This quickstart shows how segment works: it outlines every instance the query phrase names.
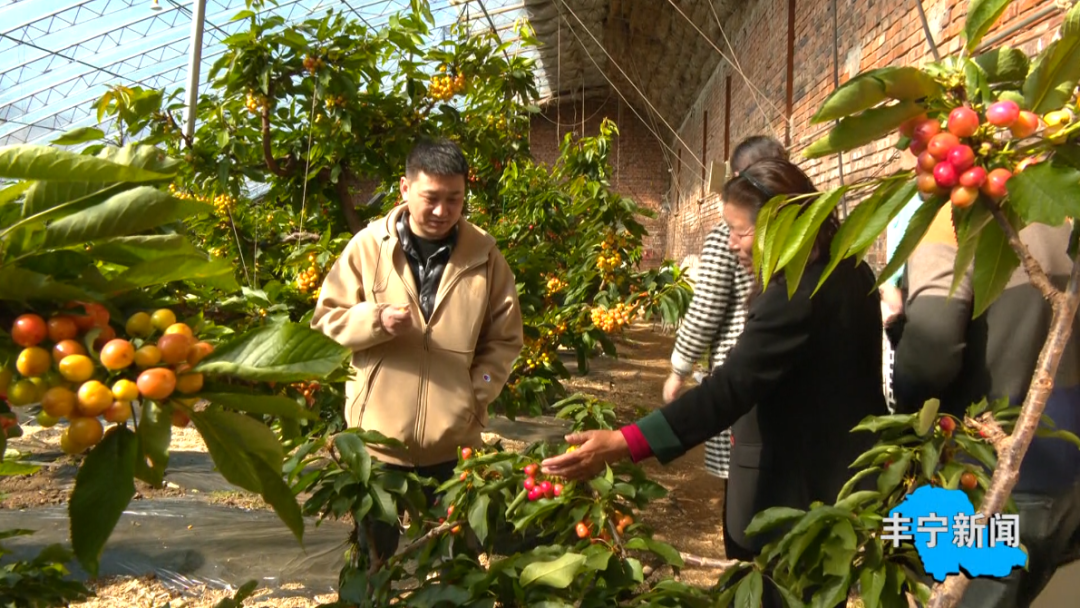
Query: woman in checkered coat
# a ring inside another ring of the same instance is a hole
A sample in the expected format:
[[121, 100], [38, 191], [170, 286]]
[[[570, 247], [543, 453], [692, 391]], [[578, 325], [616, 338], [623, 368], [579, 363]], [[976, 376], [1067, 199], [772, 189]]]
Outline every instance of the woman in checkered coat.
[[[706, 238], [697, 271], [693, 296], [687, 313], [680, 323], [671, 360], [672, 371], [664, 385], [663, 396], [665, 403], [669, 403], [677, 396], [687, 377], [693, 373], [694, 366], [708, 354], [708, 370], [720, 366], [742, 332], [747, 310], [747, 301], [753, 281], [751, 276], [739, 263], [736, 255], [729, 247], [730, 232], [726, 224], [720, 223]], [[777, 140], [764, 136], [753, 136], [742, 141], [736, 148], [731, 158], [732, 178], [749, 166], [762, 158], [788, 158], [788, 153]], [[729, 428], [705, 443], [705, 465], [708, 472], [722, 479], [727, 479], [732, 439]]]

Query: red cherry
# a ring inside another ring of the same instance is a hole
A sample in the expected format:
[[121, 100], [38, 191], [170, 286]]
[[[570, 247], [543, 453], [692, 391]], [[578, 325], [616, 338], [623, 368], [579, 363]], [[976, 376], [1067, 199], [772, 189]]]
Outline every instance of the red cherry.
[[1020, 107], [1014, 102], [1009, 100], [997, 101], [986, 110], [987, 122], [998, 127], [1010, 127], [1018, 119], [1020, 112]]
[[960, 144], [949, 150], [947, 157], [949, 163], [953, 165], [957, 172], [961, 172], [965, 171], [973, 166], [975, 162], [975, 156], [973, 151], [968, 145]]
[[952, 417], [945, 416], [940, 419], [938, 424], [942, 431], [949, 433], [953, 432], [955, 428], [955, 421]]
[[535, 501], [542, 497], [542, 491], [538, 488], [534, 488], [529, 491], [527, 496], [529, 501]]
[[524, 489], [531, 491], [533, 489], [537, 486], [536, 482], [534, 477], [530, 476], [524, 480], [523, 485]]
[[920, 174], [917, 178], [917, 188], [920, 193], [932, 194], [936, 194], [940, 192], [940, 189], [932, 172]]
[[926, 142], [921, 141], [913, 139], [909, 146], [909, 150], [913, 155], [918, 156], [926, 150]]
[[977, 113], [969, 107], [962, 106], [953, 109], [948, 118], [947, 125], [948, 131], [959, 138], [970, 137], [975, 134], [979, 126], [979, 117]]
[[984, 168], [976, 166], [969, 169], [961, 174], [959, 180], [959, 184], [962, 186], [972, 188], [980, 188], [985, 182], [988, 174]]
[[461, 459], [466, 460], [470, 458], [472, 454], [472, 449], [468, 447], [466, 447], [461, 450]]
[[553, 493], [555, 497], [559, 497], [561, 495], [564, 488], [563, 484], [559, 483], [555, 483], [553, 487]]
[[912, 139], [925, 145], [935, 136], [941, 132], [941, 127], [939, 122], [935, 120], [925, 120], [917, 125], [914, 129]]
[[909, 138], [913, 138], [915, 129], [920, 123], [927, 120], [926, 114], [921, 114], [902, 123], [899, 129], [901, 134]]
[[960, 144], [959, 139], [954, 135], [947, 132], [936, 134], [930, 141], [926, 149], [930, 155], [939, 161], [946, 160], [950, 150]]
[[538, 465], [534, 463], [530, 463], [523, 468], [525, 475], [530, 477], [535, 476], [538, 470]]
[[984, 194], [997, 201], [1003, 199], [1007, 194], [1006, 183], [1012, 177], [1012, 173], [1008, 170], [1003, 168], [998, 168], [989, 172], [985, 181], [981, 189]]
[[539, 484], [539, 488], [542, 494], [546, 496], [550, 496], [553, 491], [553, 484], [549, 481], [545, 480]]
[[957, 172], [954, 166], [948, 162], [940, 162], [935, 168], [933, 173], [936, 184], [942, 188], [951, 188], [957, 184], [958, 178]]

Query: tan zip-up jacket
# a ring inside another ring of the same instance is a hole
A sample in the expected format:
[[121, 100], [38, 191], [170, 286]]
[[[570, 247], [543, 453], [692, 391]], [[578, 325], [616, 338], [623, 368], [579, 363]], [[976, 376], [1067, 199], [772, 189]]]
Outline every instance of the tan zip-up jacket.
[[[487, 424], [487, 406], [498, 396], [523, 345], [523, 329], [515, 277], [492, 236], [462, 218], [457, 239], [440, 283], [430, 321], [426, 324], [420, 311], [417, 286], [394, 228], [406, 205], [402, 204], [361, 231], [351, 240], [324, 280], [311, 325], [353, 351], [352, 364], [357, 376], [346, 387], [345, 417], [349, 426], [377, 431], [404, 442], [406, 450], [371, 449], [374, 456], [387, 463], [422, 467], [457, 459], [459, 447], [479, 445], [481, 429]], [[403, 335], [390, 336], [381, 325], [380, 314], [385, 306], [406, 304], [411, 308], [413, 325]]]

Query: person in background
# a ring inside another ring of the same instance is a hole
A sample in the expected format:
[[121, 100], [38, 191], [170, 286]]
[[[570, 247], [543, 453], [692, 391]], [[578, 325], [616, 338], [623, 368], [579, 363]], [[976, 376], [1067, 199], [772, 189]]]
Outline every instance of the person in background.
[[[905, 320], [904, 313], [904, 296], [902, 286], [906, 264], [901, 266], [881, 285], [882, 313], [884, 330], [883, 335], [883, 387], [890, 413], [895, 410], [895, 399], [892, 386], [892, 381], [895, 357], [895, 347], [902, 333]], [[892, 259], [914, 213], [922, 203], [917, 193], [887, 226], [886, 236], [887, 260]]]
[[[898, 412], [909, 413], [919, 410], [928, 398], [940, 399], [940, 412], [962, 417], [968, 406], [984, 399], [1006, 398], [1018, 405], [1024, 401], [1051, 323], [1052, 306], [1031, 283], [1023, 266], [1016, 268], [1001, 295], [978, 318], [972, 319], [973, 293], [971, 268], [950, 297], [957, 246], [950, 205], [946, 203], [907, 262], [906, 324], [896, 349], [894, 388]], [[1028, 554], [1027, 569], [1017, 568], [1006, 578], [975, 578], [959, 604], [965, 608], [1026, 608], [1034, 602], [1060, 566], [1080, 549], [1080, 450], [1061, 438], [1035, 437], [1027, 450], [1012, 497], [1019, 511], [1020, 540]], [[1080, 434], [1080, 323], [1073, 319], [1073, 333], [1065, 348], [1044, 412], [1059, 429]], [[1066, 286], [1073, 265], [1068, 255], [1071, 226], [1067, 222], [1058, 228], [1036, 223], [1019, 232], [1022, 242], [1059, 290]]]
[[[724, 362], [699, 384], [668, 404], [620, 430], [574, 433], [565, 438], [579, 449], [543, 460], [543, 472], [583, 481], [603, 471], [605, 466], [628, 458], [637, 463], [654, 456], [665, 465], [732, 424], [735, 440], [727, 496], [725, 550], [730, 559], [751, 560], [782, 530], [763, 536], [748, 536], [745, 531], [752, 518], [761, 511], [778, 506], [807, 509], [814, 500], [834, 504], [839, 491], [852, 474], [848, 466], [875, 441], [873, 434], [849, 432], [866, 416], [886, 414], [881, 378], [881, 313], [874, 272], [866, 263], [848, 259], [840, 262], [815, 295], [811, 297], [829, 261], [830, 244], [840, 224], [834, 213], [823, 222], [800, 283], [790, 298], [784, 273], [774, 276], [765, 290], [754, 287], [744, 329]], [[764, 159], [750, 166], [725, 185], [723, 215], [731, 231], [729, 245], [748, 272], [752, 267], [757, 212], [776, 195], [817, 194], [811, 180], [794, 164], [780, 159]], [[765, 596], [765, 606], [783, 606], [779, 593], [770, 587]], [[810, 197], [791, 202], [805, 207], [814, 199]]]
[[[498, 396], [524, 343], [523, 326], [514, 273], [497, 247], [494, 238], [462, 217], [469, 166], [459, 147], [446, 139], [417, 143], [408, 156], [399, 191], [404, 201], [384, 218], [371, 223], [351, 240], [324, 280], [311, 325], [353, 351], [352, 364], [357, 377], [346, 385], [346, 419], [349, 427], [375, 431], [404, 443], [404, 449], [368, 446], [373, 455], [389, 467], [446, 482], [453, 474], [461, 447], [481, 445], [481, 430], [487, 422], [487, 406]], [[375, 553], [384, 560], [393, 555], [399, 543], [400, 528], [373, 521]], [[433, 491], [427, 487], [428, 501], [434, 501]]]
[[[706, 237], [697, 271], [693, 294], [688, 310], [679, 327], [671, 359], [671, 372], [663, 387], [663, 401], [668, 404], [675, 399], [694, 369], [695, 364], [708, 354], [708, 370], [721, 365], [742, 331], [746, 316], [747, 302], [753, 281], [751, 273], [741, 266], [737, 255], [729, 246], [730, 228], [722, 221]], [[752, 136], [739, 143], [732, 154], [730, 162], [732, 177], [736, 177], [749, 166], [764, 158], [788, 159], [788, 154], [782, 144], [769, 136]], [[725, 429], [719, 434], [705, 442], [705, 468], [711, 474], [727, 482], [732, 439], [730, 429]]]

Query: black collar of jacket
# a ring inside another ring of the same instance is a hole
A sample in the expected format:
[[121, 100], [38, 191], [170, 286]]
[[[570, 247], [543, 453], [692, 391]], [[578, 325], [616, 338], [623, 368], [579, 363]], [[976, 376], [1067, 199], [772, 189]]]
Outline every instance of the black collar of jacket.
[[[496, 246], [495, 238], [488, 233], [462, 217], [457, 224], [456, 242], [447, 265], [447, 275], [458, 269], [462, 269], [486, 262], [491, 252]], [[393, 209], [383, 218], [374, 222], [369, 227], [379, 241], [391, 241], [388, 245], [393, 248], [395, 244], [401, 242], [396, 227], [398, 220], [407, 212], [407, 203], [402, 203]], [[403, 254], [405, 246], [402, 242]]]
[[[409, 216], [408, 209], [405, 209], [400, 215], [396, 223], [396, 227], [398, 238], [402, 245], [404, 251], [409, 255], [418, 259], [420, 258], [420, 253], [416, 245], [415, 239], [421, 238], [414, 234], [408, 224]], [[460, 224], [452, 227], [450, 232], [445, 239], [444, 247], [448, 247], [451, 252], [455, 248], [460, 230]], [[419, 260], [425, 263], [426, 260]]]

